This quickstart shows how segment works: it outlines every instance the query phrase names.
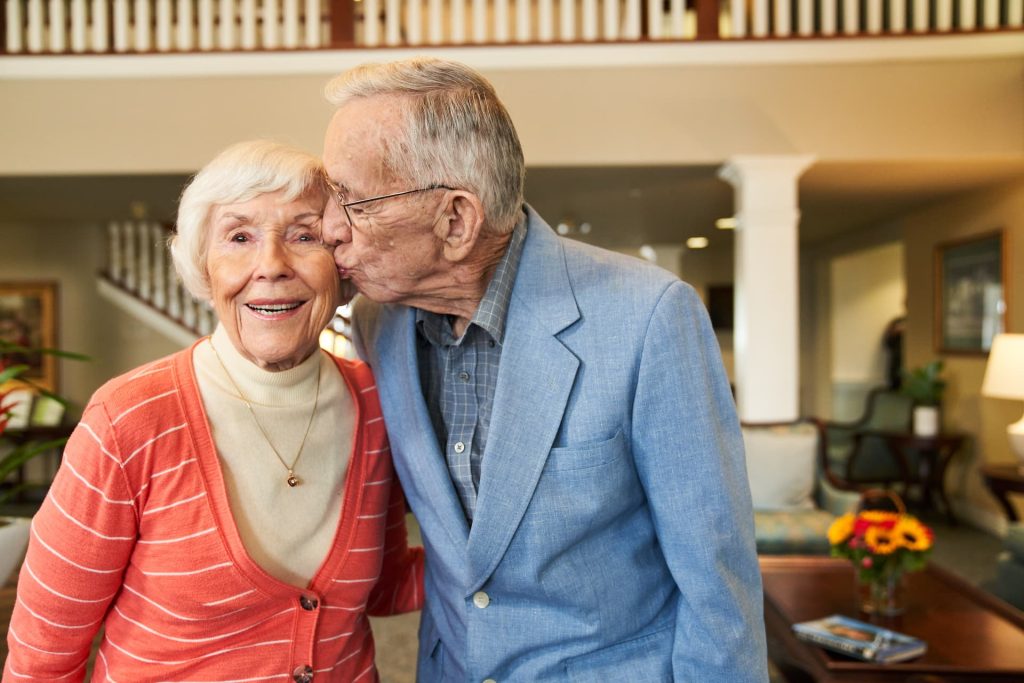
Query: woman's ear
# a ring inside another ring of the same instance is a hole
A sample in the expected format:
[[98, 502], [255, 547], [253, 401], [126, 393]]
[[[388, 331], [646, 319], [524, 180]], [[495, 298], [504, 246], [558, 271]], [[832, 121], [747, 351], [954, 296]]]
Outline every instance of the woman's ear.
[[484, 221], [484, 212], [481, 201], [475, 194], [461, 190], [454, 190], [441, 227], [444, 257], [450, 262], [459, 262], [465, 259], [472, 251], [480, 235]]

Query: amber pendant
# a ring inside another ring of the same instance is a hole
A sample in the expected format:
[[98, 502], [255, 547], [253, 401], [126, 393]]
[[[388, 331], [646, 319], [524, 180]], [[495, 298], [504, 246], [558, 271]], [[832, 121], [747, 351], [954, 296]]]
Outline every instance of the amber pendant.
[[289, 475], [286, 481], [289, 487], [296, 487], [301, 481], [296, 477], [292, 471], [289, 471]]

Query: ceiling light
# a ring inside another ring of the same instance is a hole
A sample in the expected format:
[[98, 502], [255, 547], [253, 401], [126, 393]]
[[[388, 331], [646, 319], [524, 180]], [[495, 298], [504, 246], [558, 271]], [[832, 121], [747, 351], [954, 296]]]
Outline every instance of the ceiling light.
[[556, 226], [556, 230], [559, 235], [566, 235], [570, 232], [571, 228], [567, 223], [563, 221]]
[[719, 229], [726, 230], [731, 230], [737, 228], [737, 222], [735, 217], [730, 217], [726, 218], [720, 218], [715, 221], [715, 227]]
[[590, 234], [592, 227], [589, 222], [582, 222], [579, 227], [579, 232], [582, 234]]
[[691, 249], [702, 249], [707, 247], [709, 243], [708, 238], [704, 237], [691, 237], [686, 240], [686, 246]]
[[648, 245], [642, 245], [639, 250], [639, 255], [644, 259], [650, 262], [654, 263], [657, 259], [657, 255], [656, 251], [652, 246]]

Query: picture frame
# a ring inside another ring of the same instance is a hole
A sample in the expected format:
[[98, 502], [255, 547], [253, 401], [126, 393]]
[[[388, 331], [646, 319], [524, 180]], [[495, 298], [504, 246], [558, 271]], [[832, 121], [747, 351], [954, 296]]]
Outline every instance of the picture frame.
[[[58, 286], [56, 282], [18, 282], [0, 281], [0, 339], [28, 348], [56, 348], [58, 335], [57, 322], [57, 306]], [[49, 391], [58, 391], [58, 358], [48, 354], [19, 354], [7, 354], [1, 359], [6, 363], [25, 363], [30, 367], [20, 378]]]
[[734, 286], [730, 284], [711, 284], [706, 287], [707, 299], [707, 306], [713, 329], [717, 331], [729, 331], [733, 330], [734, 306]]
[[941, 243], [935, 247], [935, 344], [937, 351], [949, 354], [987, 354], [996, 335], [1006, 329], [1007, 293], [1006, 245], [1004, 231], [998, 230], [964, 239]]

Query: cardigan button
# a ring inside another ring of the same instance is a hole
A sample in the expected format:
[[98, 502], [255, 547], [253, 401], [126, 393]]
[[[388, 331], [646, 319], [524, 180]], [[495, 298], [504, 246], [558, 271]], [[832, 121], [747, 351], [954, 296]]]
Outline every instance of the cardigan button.
[[313, 598], [309, 598], [305, 596], [301, 596], [299, 600], [301, 606], [304, 610], [308, 611], [312, 611], [318, 608], [318, 600]]
[[300, 666], [295, 669], [293, 673], [293, 680], [297, 683], [310, 683], [314, 677], [314, 671], [311, 666], [307, 665], [303, 666]]

